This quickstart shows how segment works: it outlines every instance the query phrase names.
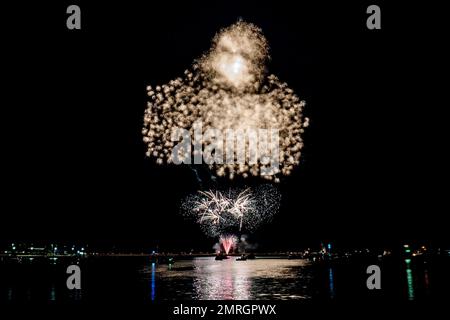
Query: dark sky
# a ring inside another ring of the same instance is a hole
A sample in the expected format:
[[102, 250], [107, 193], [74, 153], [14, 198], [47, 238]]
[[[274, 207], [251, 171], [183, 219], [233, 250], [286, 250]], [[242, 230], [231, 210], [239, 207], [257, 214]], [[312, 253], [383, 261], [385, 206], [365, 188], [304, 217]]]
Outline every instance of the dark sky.
[[215, 240], [205, 238], [196, 226], [178, 215], [179, 202], [184, 195], [196, 190], [195, 179], [188, 167], [158, 167], [146, 157], [140, 133], [146, 101], [146, 86], [160, 84], [179, 76], [208, 48], [214, 33], [242, 18], [261, 27], [271, 46], [269, 71], [288, 83], [307, 104], [306, 113], [312, 121], [305, 137], [304, 157], [300, 166], [279, 185], [282, 197], [281, 211], [272, 222], [252, 236], [252, 240], [267, 248], [303, 247], [327, 238], [343, 246], [358, 244], [371, 245], [395, 244], [402, 240], [443, 240], [448, 238], [443, 216], [447, 212], [444, 200], [446, 175], [444, 168], [444, 119], [437, 113], [446, 106], [436, 98], [444, 89], [433, 74], [442, 72], [444, 32], [425, 7], [382, 4], [382, 30], [367, 30], [365, 10], [370, 3], [283, 2], [218, 1], [213, 3], [179, 2], [79, 2], [82, 12], [82, 31], [68, 31], [65, 26], [67, 3], [52, 3], [17, 6], [8, 10], [3, 48], [4, 70], [1, 137], [2, 151], [1, 241], [20, 239], [38, 240], [53, 239], [103, 244], [211, 247]]

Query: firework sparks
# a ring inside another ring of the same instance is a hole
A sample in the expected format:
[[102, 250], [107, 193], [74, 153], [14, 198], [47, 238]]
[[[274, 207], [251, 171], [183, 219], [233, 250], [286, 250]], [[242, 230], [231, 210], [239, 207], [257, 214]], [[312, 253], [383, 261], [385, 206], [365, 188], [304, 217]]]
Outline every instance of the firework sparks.
[[205, 192], [201, 191], [199, 192], [203, 197], [194, 203], [195, 206], [193, 210], [200, 215], [199, 222], [201, 223], [206, 222], [210, 222], [213, 224], [219, 224], [221, 220], [226, 219], [226, 215], [230, 215], [239, 220], [240, 224], [239, 230], [241, 230], [244, 215], [252, 209], [254, 199], [248, 189], [247, 189], [237, 194], [236, 198], [227, 196], [222, 193], [217, 191], [215, 192], [209, 191]]
[[[150, 99], [144, 116], [143, 139], [147, 146], [147, 156], [155, 158], [158, 164], [173, 163], [173, 149], [175, 145], [171, 138], [174, 128], [187, 129], [194, 138], [194, 122], [201, 121], [204, 131], [210, 128], [223, 131], [230, 130], [245, 132], [256, 129], [278, 129], [279, 140], [270, 143], [277, 143], [279, 169], [272, 168], [262, 161], [255, 163], [215, 163], [208, 166], [218, 176], [226, 176], [231, 179], [238, 175], [243, 177], [258, 176], [278, 182], [280, 175], [289, 175], [300, 162], [304, 128], [308, 126], [309, 120], [302, 115], [304, 104], [287, 84], [282, 82], [275, 75], [265, 75], [265, 63], [268, 59], [268, 45], [260, 29], [253, 25], [241, 21], [221, 31], [213, 40], [212, 49], [195, 62], [191, 69], [185, 71], [184, 77], [175, 79], [161, 86], [147, 88]], [[216, 152], [227, 159], [235, 157], [234, 149], [227, 145], [217, 145]], [[250, 136], [244, 143], [246, 151], [254, 142]], [[204, 147], [212, 141], [206, 139], [202, 142]], [[181, 153], [180, 158], [191, 157], [187, 154]]]
[[236, 236], [232, 235], [222, 235], [219, 240], [220, 245], [221, 245], [224, 250], [225, 254], [227, 254], [228, 255], [231, 250], [235, 248], [238, 242], [238, 238]]
[[205, 222], [210, 222], [214, 224], [219, 224], [221, 219], [223, 219], [222, 214], [227, 211], [231, 201], [222, 194], [217, 192], [207, 191], [206, 192], [200, 191], [199, 193], [204, 196], [200, 200], [195, 202], [196, 208], [195, 206], [194, 211], [198, 213], [200, 217], [199, 220], [200, 223]]
[[235, 217], [239, 220], [239, 231], [243, 230], [242, 229], [243, 220], [246, 213], [249, 212], [254, 204], [254, 200], [250, 192], [248, 191], [251, 189], [247, 189], [240, 193], [239, 193], [235, 200], [230, 201], [231, 206], [230, 204], [229, 212]]
[[181, 212], [188, 216], [193, 217], [207, 235], [214, 237], [229, 233], [255, 230], [261, 224], [269, 221], [279, 208], [279, 202], [281, 197], [277, 189], [270, 185], [263, 185], [255, 188], [239, 189], [230, 189], [227, 191], [201, 191], [194, 195], [187, 197], [183, 203]]

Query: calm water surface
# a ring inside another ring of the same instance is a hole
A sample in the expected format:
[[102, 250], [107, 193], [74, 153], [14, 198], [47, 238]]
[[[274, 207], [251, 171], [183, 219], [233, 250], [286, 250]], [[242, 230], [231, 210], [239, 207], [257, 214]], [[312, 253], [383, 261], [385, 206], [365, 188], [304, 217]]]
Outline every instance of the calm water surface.
[[243, 261], [237, 261], [233, 258], [215, 262], [214, 258], [207, 258], [196, 258], [191, 261], [184, 261], [178, 262], [169, 268], [165, 266], [160, 266], [154, 270], [150, 267], [144, 271], [155, 275], [154, 283], [161, 286], [160, 293], [165, 297], [176, 297], [211, 300], [221, 300], [236, 299], [240, 300], [261, 299], [303, 299], [312, 297], [311, 287], [312, 271], [309, 263], [305, 260], [270, 259], [259, 259]]
[[[312, 264], [305, 260], [290, 260], [283, 258], [258, 258], [254, 260], [236, 261], [235, 257], [221, 261], [215, 261], [213, 257], [200, 257], [187, 260], [178, 260], [172, 265], [152, 263], [149, 257], [91, 257], [78, 261], [73, 261], [69, 258], [63, 258], [53, 261], [46, 258], [19, 261], [0, 260], [0, 303], [17, 302], [70, 302], [123, 301], [141, 303], [170, 300], [221, 299], [294, 300], [346, 300], [365, 299], [420, 300], [434, 298], [450, 298], [450, 259], [436, 261], [408, 260], [386, 262], [376, 261], [353, 261], [332, 266]], [[374, 262], [379, 264], [382, 270], [382, 290], [368, 290], [366, 286], [366, 267]], [[66, 267], [74, 263], [79, 264], [82, 272], [82, 290], [71, 290], [66, 289]]]

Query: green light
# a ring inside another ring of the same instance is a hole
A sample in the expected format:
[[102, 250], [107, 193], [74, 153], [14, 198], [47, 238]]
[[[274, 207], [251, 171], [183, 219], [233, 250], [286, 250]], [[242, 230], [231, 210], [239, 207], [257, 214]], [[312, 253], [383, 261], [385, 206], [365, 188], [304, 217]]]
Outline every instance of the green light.
[[412, 270], [408, 268], [406, 271], [407, 279], [408, 298], [408, 300], [414, 300], [415, 296], [414, 290], [414, 286], [413, 279]]
[[415, 298], [414, 286], [413, 273], [410, 267], [410, 265], [411, 259], [407, 259], [403, 260], [406, 262], [406, 272], [407, 288], [408, 300], [414, 300]]
[[410, 253], [412, 251], [410, 249], [406, 249], [405, 251], [406, 253]]

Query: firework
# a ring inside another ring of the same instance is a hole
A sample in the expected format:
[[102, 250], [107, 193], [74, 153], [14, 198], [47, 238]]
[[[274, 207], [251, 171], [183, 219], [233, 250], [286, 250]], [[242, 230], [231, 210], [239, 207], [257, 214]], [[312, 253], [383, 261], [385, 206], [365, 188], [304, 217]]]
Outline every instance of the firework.
[[225, 253], [226, 254], [228, 255], [230, 251], [230, 250], [235, 248], [238, 242], [238, 238], [236, 236], [232, 235], [222, 235], [219, 240], [219, 242]]
[[[184, 76], [170, 81], [161, 86], [147, 88], [150, 99], [144, 116], [143, 139], [147, 146], [147, 156], [155, 158], [158, 164], [174, 163], [173, 152], [176, 143], [171, 139], [175, 128], [186, 129], [195, 140], [194, 123], [201, 121], [203, 133], [210, 129], [222, 131], [247, 132], [258, 129], [277, 130], [278, 139], [269, 142], [276, 145], [276, 151], [277, 167], [273, 168], [263, 161], [231, 163], [227, 161], [223, 163], [217, 162], [208, 165], [217, 176], [225, 176], [232, 179], [237, 175], [244, 177], [258, 176], [278, 182], [280, 175], [289, 175], [295, 166], [299, 165], [303, 143], [302, 134], [310, 121], [303, 116], [302, 111], [305, 104], [286, 83], [281, 82], [275, 75], [266, 75], [265, 63], [269, 59], [267, 42], [260, 29], [251, 24], [240, 21], [223, 30], [214, 37], [211, 49], [193, 64], [192, 68], [185, 71]], [[234, 149], [228, 144], [218, 144], [215, 150], [215, 155], [220, 155], [225, 159], [235, 159]], [[250, 146], [256, 144], [255, 137], [250, 136], [242, 142], [247, 156]], [[182, 149], [178, 155], [181, 159], [191, 158], [191, 154]], [[201, 143], [204, 149], [212, 140], [205, 137]]]
[[207, 235], [214, 237], [226, 234], [241, 232], [247, 232], [255, 230], [260, 225], [269, 221], [279, 208], [279, 202], [281, 197], [277, 189], [270, 185], [263, 185], [253, 188], [241, 189], [237, 188], [224, 191], [217, 190], [201, 191], [186, 198], [182, 205], [182, 213], [193, 218]]
[[221, 220], [225, 220], [227, 215], [229, 215], [233, 218], [239, 220], [239, 230], [241, 230], [244, 216], [246, 213], [253, 209], [254, 201], [251, 194], [248, 189], [246, 189], [238, 194], [235, 198], [232, 196], [230, 191], [228, 197], [222, 193], [217, 191], [213, 193], [212, 191], [202, 192], [201, 190], [199, 193], [204, 196], [200, 200], [195, 202], [194, 212], [199, 213], [199, 222], [210, 222], [213, 224], [220, 224]]

